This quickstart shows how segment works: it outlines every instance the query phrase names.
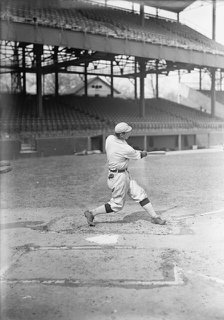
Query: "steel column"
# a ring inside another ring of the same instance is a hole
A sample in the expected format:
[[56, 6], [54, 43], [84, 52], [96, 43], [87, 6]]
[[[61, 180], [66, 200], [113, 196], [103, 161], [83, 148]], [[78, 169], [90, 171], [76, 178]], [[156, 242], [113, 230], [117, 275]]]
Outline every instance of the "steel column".
[[58, 46], [55, 46], [54, 49], [54, 56], [55, 72], [55, 97], [58, 97], [59, 93], [59, 84], [58, 69]]
[[115, 96], [114, 95], [114, 84], [113, 69], [113, 60], [111, 60], [111, 97]]
[[42, 77], [41, 62], [41, 58], [43, 51], [43, 46], [41, 45], [34, 45], [34, 49], [36, 61], [36, 84], [37, 102], [37, 112], [39, 117], [41, 117], [43, 112], [42, 97]]
[[145, 65], [145, 61], [142, 59], [139, 60], [140, 74], [140, 117], [145, 117], [145, 92], [144, 88], [145, 84], [145, 71], [146, 66]]

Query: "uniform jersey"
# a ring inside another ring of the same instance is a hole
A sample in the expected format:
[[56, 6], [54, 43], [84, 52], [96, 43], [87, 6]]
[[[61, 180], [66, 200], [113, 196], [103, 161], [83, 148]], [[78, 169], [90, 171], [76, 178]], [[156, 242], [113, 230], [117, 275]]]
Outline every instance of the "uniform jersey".
[[106, 140], [105, 147], [109, 169], [114, 170], [120, 170], [127, 169], [129, 161], [129, 159], [137, 160], [141, 158], [141, 152], [134, 149], [125, 141], [127, 140], [122, 140], [118, 138], [114, 135], [109, 135]]

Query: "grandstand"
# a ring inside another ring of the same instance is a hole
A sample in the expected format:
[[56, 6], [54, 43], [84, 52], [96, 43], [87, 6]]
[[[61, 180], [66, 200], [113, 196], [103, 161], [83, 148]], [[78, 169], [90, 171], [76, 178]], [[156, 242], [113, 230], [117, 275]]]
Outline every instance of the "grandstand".
[[191, 28], [175, 20], [161, 18], [150, 15], [145, 15], [144, 24], [142, 24], [138, 13], [133, 13], [127, 10], [123, 10], [86, 1], [77, 0], [72, 2], [72, 6], [67, 8], [62, 8], [58, 7], [52, 3], [53, 7], [36, 7], [30, 6], [28, 2], [17, 1], [15, 2], [2, 0], [1, 20], [6, 21], [11, 21], [19, 23], [24, 23], [63, 29], [104, 35], [116, 38], [123, 38], [155, 43], [167, 46], [171, 46], [206, 52], [215, 53], [224, 55], [224, 46], [210, 39]]
[[[209, 114], [163, 99], [146, 99], [146, 113], [144, 119], [139, 115], [139, 105], [133, 100], [125, 100], [120, 98], [96, 97], [81, 97], [69, 95], [56, 100], [54, 97], [45, 97], [43, 101], [43, 114], [41, 118], [37, 116], [34, 97], [30, 96], [24, 101], [23, 97], [19, 96], [13, 98], [11, 104], [6, 102], [5, 107], [1, 108], [1, 125], [2, 129], [1, 134], [1, 139], [20, 140], [24, 145], [24, 141], [31, 141], [33, 151], [33, 140], [37, 140], [40, 138], [47, 138], [52, 139], [55, 137], [70, 137], [85, 136], [88, 134], [92, 136], [99, 136], [98, 149], [103, 149], [101, 134], [112, 133], [115, 124], [122, 121], [127, 121], [133, 127], [134, 135], [141, 137], [140, 142], [140, 146], [144, 147], [144, 136], [149, 137], [153, 135], [174, 135], [174, 139], [180, 135], [195, 135], [194, 142], [197, 134], [207, 134], [208, 131], [222, 132], [224, 129], [224, 120], [217, 117], [210, 118]], [[169, 145], [164, 144], [162, 149], [170, 149]], [[173, 149], [178, 149], [181, 147], [177, 145]], [[193, 145], [187, 145], [186, 148], [191, 148]], [[76, 151], [82, 151], [77, 148]]]
[[[206, 68], [224, 70], [224, 46], [181, 23], [177, 20], [173, 20], [130, 10], [112, 7], [90, 1], [49, 1], [51, 2], [21, 0], [17, 1], [3, 0], [0, 8], [1, 34], [1, 73], [12, 73], [12, 93], [1, 92], [1, 138], [0, 143], [2, 159], [17, 158], [21, 156], [24, 145], [37, 156], [69, 154], [86, 149], [99, 149], [104, 152], [105, 137], [112, 132], [115, 124], [120, 121], [127, 121], [133, 126], [134, 134], [130, 141], [135, 147], [150, 150], [154, 149], [173, 150], [189, 149], [195, 145], [206, 147], [214, 143], [224, 143], [224, 121], [216, 116], [213, 107], [211, 115], [161, 98], [144, 99], [144, 78], [149, 74], [169, 74], [170, 71], [183, 69], [189, 72], [195, 68]], [[66, 95], [59, 96], [58, 77], [59, 72], [67, 73], [82, 74], [84, 79], [84, 96]], [[113, 76], [132, 78], [135, 82], [135, 93], [137, 84], [136, 79], [140, 79], [140, 98], [135, 94], [134, 99], [126, 99], [114, 98]], [[89, 97], [86, 86], [88, 75], [105, 75], [111, 77], [111, 97]], [[44, 96], [42, 90], [42, 75], [55, 73], [55, 96]], [[36, 73], [37, 95], [28, 95], [26, 91], [26, 81], [27, 73]], [[106, 74], [93, 68], [94, 61], [98, 65], [104, 63], [109, 69]], [[181, 7], [172, 10], [178, 12], [185, 8], [186, 4]], [[125, 69], [126, 64], [129, 68]]]

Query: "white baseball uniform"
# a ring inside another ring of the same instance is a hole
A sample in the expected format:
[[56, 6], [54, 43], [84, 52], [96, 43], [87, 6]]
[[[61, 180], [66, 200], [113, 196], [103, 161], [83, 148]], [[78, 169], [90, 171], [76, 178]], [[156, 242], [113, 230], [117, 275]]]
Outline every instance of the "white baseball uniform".
[[134, 149], [124, 140], [119, 139], [115, 135], [111, 135], [107, 137], [105, 146], [109, 169], [107, 182], [108, 186], [112, 191], [112, 197], [108, 203], [112, 211], [117, 212], [121, 210], [124, 206], [127, 194], [134, 200], [142, 205], [141, 201], [148, 199], [145, 190], [141, 187], [138, 184], [135, 180], [131, 178], [130, 174], [127, 170], [128, 168], [128, 164], [130, 159], [137, 160], [141, 159], [141, 152]]

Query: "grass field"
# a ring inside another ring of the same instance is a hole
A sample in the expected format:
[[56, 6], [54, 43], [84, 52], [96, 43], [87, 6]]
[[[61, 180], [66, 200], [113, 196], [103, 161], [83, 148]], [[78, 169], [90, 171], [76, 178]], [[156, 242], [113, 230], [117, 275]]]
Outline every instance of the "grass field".
[[[98, 205], [110, 199], [110, 192], [107, 188], [106, 181], [107, 170], [106, 161], [106, 156], [102, 154], [100, 155], [76, 156], [70, 156], [28, 159], [18, 160], [12, 163], [13, 168], [12, 172], [1, 176], [1, 208], [50, 208], [55, 207], [63, 209], [70, 208], [81, 210], [86, 207]], [[167, 156], [149, 156], [145, 159], [130, 162], [130, 172], [135, 179], [146, 189], [155, 208], [167, 208], [175, 206], [179, 208], [184, 208], [194, 213], [200, 213], [204, 211], [216, 210], [224, 205], [224, 151], [219, 153], [191, 154]], [[127, 200], [128, 204], [133, 200]]]
[[[88, 208], [92, 208], [105, 203], [110, 199], [110, 192], [106, 183], [107, 172], [106, 155], [71, 156], [42, 158], [18, 160], [12, 163], [13, 171], [8, 174], [1, 175], [1, 201], [2, 215], [1, 220], [2, 224], [15, 222], [32, 221], [36, 224], [40, 221], [48, 224], [48, 230], [77, 233], [90, 232], [82, 213]], [[162, 232], [166, 234], [175, 233], [176, 223], [173, 217], [196, 215], [218, 210], [224, 207], [224, 152], [214, 153], [195, 153], [172, 155], [164, 155], [149, 156], [144, 159], [130, 162], [130, 173], [146, 190], [156, 211], [164, 216], [169, 222], [167, 228], [155, 228], [150, 222], [150, 218], [139, 205], [128, 198], [122, 211], [118, 213], [99, 216], [96, 220], [99, 224], [92, 232], [143, 232]]]
[[[72, 156], [24, 159], [12, 162], [13, 171], [1, 175], [1, 256], [2, 320], [73, 320], [92, 319], [103, 320], [107, 319], [128, 320], [199, 320], [224, 319], [222, 298], [224, 287], [223, 267], [224, 259], [223, 253], [224, 173], [224, 152], [213, 152], [203, 153], [195, 153], [151, 156], [141, 160], [130, 162], [130, 174], [146, 189], [156, 211], [167, 220], [167, 226], [159, 226], [151, 223], [150, 218], [138, 204], [129, 199], [121, 213], [97, 216], [95, 229], [88, 226], [82, 212], [87, 208], [92, 208], [106, 202], [111, 196], [106, 184], [107, 168], [105, 155]], [[116, 245], [95, 244], [95, 239], [103, 236], [108, 240], [111, 235], [118, 240]], [[180, 270], [180, 276], [176, 275], [175, 270]]]

